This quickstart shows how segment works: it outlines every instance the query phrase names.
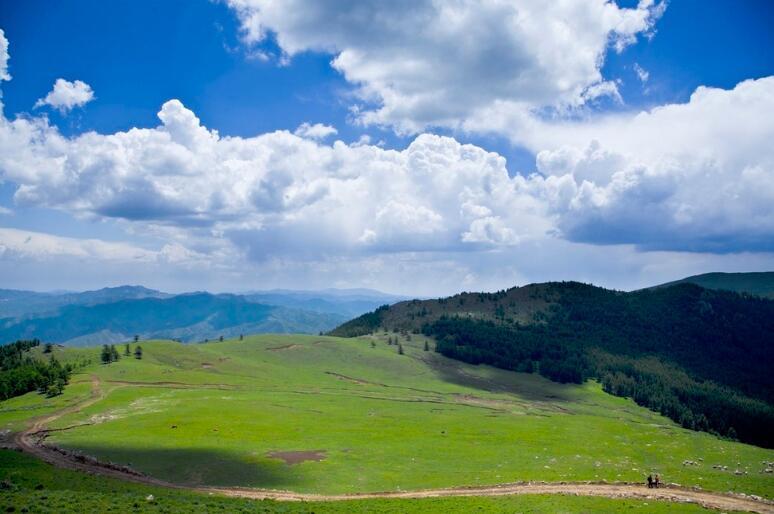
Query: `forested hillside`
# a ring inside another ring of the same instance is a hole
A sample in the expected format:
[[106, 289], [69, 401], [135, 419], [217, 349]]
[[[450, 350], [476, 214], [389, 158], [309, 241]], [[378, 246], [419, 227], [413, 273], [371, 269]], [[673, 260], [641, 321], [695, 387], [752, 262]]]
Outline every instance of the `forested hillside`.
[[692, 283], [708, 289], [724, 290], [752, 294], [768, 298], [774, 299], [774, 272], [746, 272], [728, 273], [716, 272], [697, 275], [689, 277], [673, 282], [668, 283], [656, 287], [662, 287], [674, 285], [680, 283]]
[[339, 327], [333, 333], [340, 335], [358, 335], [382, 327], [399, 330], [421, 330], [436, 338], [439, 353], [471, 363], [486, 363], [507, 369], [537, 373], [559, 382], [580, 382], [591, 377], [601, 381], [608, 392], [633, 398], [640, 404], [661, 412], [689, 428], [714, 432], [768, 447], [774, 446], [774, 410], [771, 405], [774, 394], [774, 347], [774, 301], [731, 292], [709, 290], [689, 284], [625, 293], [577, 283], [549, 283], [518, 288], [493, 294], [466, 294], [448, 299], [406, 302], [365, 315]]

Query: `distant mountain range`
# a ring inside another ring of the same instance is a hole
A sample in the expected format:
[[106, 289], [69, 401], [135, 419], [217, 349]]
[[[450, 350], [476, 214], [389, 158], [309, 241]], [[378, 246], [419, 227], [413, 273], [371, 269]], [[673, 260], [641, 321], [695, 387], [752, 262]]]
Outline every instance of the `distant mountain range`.
[[716, 272], [692, 276], [679, 280], [660, 285], [655, 287], [662, 287], [669, 286], [681, 283], [692, 283], [708, 289], [719, 290], [725, 290], [751, 294], [769, 298], [774, 298], [774, 272], [760, 272], [726, 273]]
[[242, 295], [199, 292], [174, 295], [138, 286], [119, 286], [95, 291], [46, 293], [12, 290], [0, 290], [0, 343], [27, 338], [73, 345], [89, 345], [127, 341], [137, 335], [143, 338], [168, 338], [191, 342], [256, 333], [316, 333], [329, 330], [344, 321], [385, 303], [391, 303], [404, 298], [369, 290], [290, 291], [286, 290], [258, 291]]

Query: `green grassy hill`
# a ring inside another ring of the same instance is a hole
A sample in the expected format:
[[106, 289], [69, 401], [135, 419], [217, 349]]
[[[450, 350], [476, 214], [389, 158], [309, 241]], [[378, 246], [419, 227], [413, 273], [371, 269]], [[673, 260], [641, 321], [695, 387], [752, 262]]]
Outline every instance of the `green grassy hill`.
[[774, 301], [725, 291], [710, 290], [688, 283], [627, 293], [574, 282], [534, 284], [495, 293], [467, 293], [444, 299], [402, 302], [364, 315], [339, 326], [331, 335], [355, 336], [381, 329], [422, 332], [439, 340], [438, 350], [446, 356], [474, 364], [485, 363], [509, 370], [538, 373], [555, 381], [581, 383], [590, 377], [603, 383], [607, 392], [630, 398], [669, 417], [688, 428], [718, 433], [768, 447], [774, 447], [774, 337]]
[[728, 273], [715, 272], [692, 276], [680, 280], [667, 283], [655, 287], [665, 287], [682, 283], [688, 283], [695, 284], [708, 289], [725, 290], [742, 293], [746, 293], [774, 299], [774, 272], [762, 272]]
[[[63, 395], [48, 400], [35, 392], [0, 403], [0, 430], [18, 431], [31, 420], [87, 397], [95, 380], [104, 398], [84, 410], [56, 419], [46, 442], [112, 462], [123, 464], [155, 477], [186, 484], [256, 487], [323, 493], [409, 490], [466, 485], [482, 485], [527, 480], [565, 481], [574, 480], [642, 481], [649, 472], [660, 472], [666, 481], [718, 491], [737, 491], [774, 497], [774, 480], [763, 470], [774, 458], [774, 452], [688, 430], [625, 399], [607, 395], [595, 381], [581, 385], [553, 383], [539, 376], [465, 364], [424, 349], [426, 340], [423, 336], [400, 336], [404, 355], [385, 341], [395, 333], [352, 339], [309, 336], [257, 336], [238, 341], [187, 346], [171, 342], [143, 342], [144, 359], [125, 358], [111, 365], [91, 364], [75, 376]], [[56, 355], [63, 361], [98, 360], [98, 349], [55, 348]]]

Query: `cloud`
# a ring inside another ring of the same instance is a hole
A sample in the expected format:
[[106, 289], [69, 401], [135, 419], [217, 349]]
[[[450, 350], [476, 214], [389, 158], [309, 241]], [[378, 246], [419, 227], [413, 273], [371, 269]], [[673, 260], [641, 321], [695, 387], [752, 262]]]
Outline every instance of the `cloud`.
[[[742, 261], [759, 270], [771, 263], [774, 237], [774, 118], [774, 77], [742, 82], [731, 90], [699, 87], [686, 103], [661, 106], [645, 112], [549, 121], [531, 117], [509, 125], [510, 110], [494, 112], [489, 122], [535, 153], [537, 174], [510, 176], [503, 156], [453, 138], [422, 133], [402, 149], [385, 149], [364, 138], [349, 146], [341, 141], [325, 142], [307, 132], [330, 132], [331, 128], [309, 124], [297, 134], [282, 130], [249, 137], [229, 137], [205, 127], [194, 113], [177, 100], [166, 101], [158, 111], [159, 125], [106, 134], [92, 132], [66, 137], [43, 116], [0, 117], [0, 180], [13, 185], [15, 203], [56, 209], [89, 220], [113, 220], [130, 235], [137, 232], [164, 242], [153, 249], [2, 229], [3, 264], [24, 262], [24, 256], [40, 255], [58, 259], [149, 263], [169, 269], [200, 267], [229, 283], [239, 284], [246, 270], [262, 277], [286, 277], [286, 286], [319, 283], [320, 277], [335, 277], [335, 286], [407, 284], [452, 291], [463, 283], [481, 287], [530, 280], [566, 278], [600, 278], [613, 267], [620, 276], [658, 267], [657, 260], [670, 261], [658, 270], [662, 277], [674, 278], [674, 270], [687, 268], [691, 251], [709, 269]], [[574, 270], [574, 261], [583, 262], [583, 270]]]
[[2, 29], [0, 29], [0, 81], [10, 81], [12, 77], [8, 71], [8, 62], [10, 58], [8, 48], [9, 50], [9, 43]]
[[52, 90], [45, 97], [38, 100], [35, 104], [35, 108], [43, 107], [47, 105], [64, 113], [69, 111], [76, 107], [82, 106], [94, 99], [94, 94], [92, 88], [84, 82], [79, 80], [72, 82], [59, 78], [56, 81]]
[[304, 122], [294, 132], [295, 135], [306, 138], [318, 140], [322, 140], [334, 135], [338, 132], [333, 126], [325, 125], [320, 123], [312, 124]]
[[636, 41], [637, 35], [650, 33], [666, 4], [643, 0], [634, 8], [622, 8], [606, 0], [583, 0], [564, 2], [546, 2], [541, 0], [436, 2], [431, 0], [388, 2], [372, 0], [328, 1], [292, 0], [277, 2], [266, 0], [227, 0], [240, 20], [243, 38], [248, 45], [259, 45], [273, 38], [288, 60], [300, 52], [313, 51], [333, 54], [331, 65], [356, 87], [360, 103], [352, 108], [356, 120], [364, 124], [386, 125], [404, 133], [417, 133], [429, 127], [461, 127], [469, 120], [481, 118], [481, 113], [504, 104], [527, 112], [547, 108], [562, 109], [580, 105], [602, 94], [618, 95], [614, 84], [605, 80], [600, 71], [609, 47], [619, 51]]
[[649, 76], [650, 76], [649, 72], [642, 68], [638, 63], [634, 63], [633, 67], [636, 74], [640, 81], [644, 84], [649, 80]]
[[634, 115], [617, 115], [593, 121], [533, 123], [524, 143], [536, 156], [537, 175], [509, 177], [504, 157], [449, 137], [421, 134], [403, 150], [388, 150], [368, 144], [324, 143], [281, 130], [249, 138], [223, 137], [203, 126], [195, 114], [175, 99], [165, 103], [159, 112], [160, 126], [104, 135], [91, 132], [67, 139], [42, 116], [0, 120], [0, 178], [18, 185], [14, 202], [66, 210], [79, 216], [120, 219], [180, 235], [180, 242], [192, 237], [205, 246], [221, 238], [253, 260], [355, 252], [363, 255], [412, 251], [469, 252], [555, 237], [593, 244], [631, 244], [650, 249], [722, 252], [774, 250], [774, 148], [774, 120], [762, 114], [774, 111], [774, 77], [744, 82], [731, 90], [699, 88], [685, 104], [668, 105]]
[[701, 87], [694, 92], [687, 103], [662, 106], [646, 112], [619, 115], [573, 123], [537, 123], [519, 137], [537, 154], [538, 169], [546, 176], [545, 186], [557, 189], [557, 199], [553, 204], [562, 234], [572, 240], [599, 243], [633, 243], [646, 248], [723, 252], [740, 250], [771, 251], [774, 247], [774, 151], [769, 142], [774, 138], [774, 120], [763, 114], [774, 110], [774, 76], [761, 79], [744, 81], [731, 90]]

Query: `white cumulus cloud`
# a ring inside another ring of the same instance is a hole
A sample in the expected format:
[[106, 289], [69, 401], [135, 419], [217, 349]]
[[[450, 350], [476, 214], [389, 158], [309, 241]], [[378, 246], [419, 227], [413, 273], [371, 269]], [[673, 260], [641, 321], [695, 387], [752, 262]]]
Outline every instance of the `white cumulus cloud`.
[[247, 44], [258, 44], [274, 36], [286, 60], [303, 51], [318, 51], [333, 54], [332, 66], [357, 88], [361, 103], [353, 108], [356, 119], [365, 124], [389, 125], [402, 132], [415, 133], [432, 126], [461, 127], [492, 109], [508, 108], [528, 112], [534, 109], [573, 107], [603, 94], [617, 96], [615, 84], [604, 79], [600, 70], [610, 46], [619, 51], [636, 40], [637, 35], [650, 32], [666, 4], [643, 0], [634, 8], [622, 8], [606, 0], [572, 0], [564, 2], [479, 0], [447, 2], [424, 0], [385, 2], [374, 0], [322, 1], [302, 0], [227, 0], [241, 21], [243, 36]]
[[320, 123], [312, 124], [305, 122], [300, 125], [294, 132], [294, 134], [301, 137], [319, 140], [322, 140], [338, 133], [335, 127]]
[[73, 82], [60, 78], [55, 82], [52, 90], [45, 97], [40, 99], [35, 103], [35, 107], [42, 107], [46, 105], [65, 113], [76, 107], [82, 106], [94, 99], [94, 93], [91, 87], [83, 81], [77, 80]]
[[0, 81], [9, 81], [12, 77], [8, 71], [9, 51], [9, 43], [2, 29], [0, 29]]

